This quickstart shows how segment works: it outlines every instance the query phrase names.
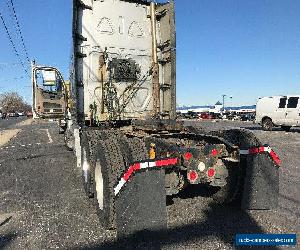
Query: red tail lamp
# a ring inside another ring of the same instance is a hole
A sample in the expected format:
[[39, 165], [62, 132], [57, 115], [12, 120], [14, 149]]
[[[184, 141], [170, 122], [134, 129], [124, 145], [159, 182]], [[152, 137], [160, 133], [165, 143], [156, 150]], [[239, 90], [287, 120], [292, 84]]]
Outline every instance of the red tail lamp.
[[214, 177], [216, 172], [215, 169], [211, 168], [209, 168], [207, 172], [208, 177], [210, 178]]
[[212, 148], [211, 154], [214, 158], [215, 157], [218, 155], [218, 150], [214, 148], [213, 150]]
[[188, 172], [187, 177], [190, 182], [195, 182], [198, 178], [198, 173], [194, 170], [192, 170]]
[[184, 155], [185, 160], [189, 161], [191, 159], [192, 155], [190, 152], [186, 152]]

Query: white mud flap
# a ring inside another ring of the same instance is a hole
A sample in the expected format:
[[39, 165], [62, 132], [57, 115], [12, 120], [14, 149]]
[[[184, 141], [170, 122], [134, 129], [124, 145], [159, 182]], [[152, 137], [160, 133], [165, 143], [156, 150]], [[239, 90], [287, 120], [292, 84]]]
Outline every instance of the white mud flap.
[[153, 169], [146, 172], [139, 172], [135, 174], [131, 180], [127, 182], [125, 187], [120, 192], [117, 196], [115, 203], [116, 215], [117, 233], [119, 239], [137, 233], [146, 233], [144, 234], [166, 229], [167, 227], [166, 199], [165, 184], [165, 169]]

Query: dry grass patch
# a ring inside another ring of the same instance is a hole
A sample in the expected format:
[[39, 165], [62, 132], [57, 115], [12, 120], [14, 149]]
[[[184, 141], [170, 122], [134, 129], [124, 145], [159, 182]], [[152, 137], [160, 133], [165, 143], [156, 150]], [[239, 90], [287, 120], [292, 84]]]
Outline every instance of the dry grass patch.
[[12, 129], [10, 130], [6, 130], [0, 131], [0, 146], [2, 146], [6, 144], [7, 143], [21, 131], [21, 129]]

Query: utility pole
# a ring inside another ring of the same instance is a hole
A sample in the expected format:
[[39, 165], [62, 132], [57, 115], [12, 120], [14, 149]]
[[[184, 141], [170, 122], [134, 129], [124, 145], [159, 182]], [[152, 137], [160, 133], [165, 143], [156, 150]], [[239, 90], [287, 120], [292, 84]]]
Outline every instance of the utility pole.
[[223, 106], [222, 110], [224, 113], [225, 109], [225, 97], [228, 95], [223, 94], [222, 97], [223, 103], [222, 101]]

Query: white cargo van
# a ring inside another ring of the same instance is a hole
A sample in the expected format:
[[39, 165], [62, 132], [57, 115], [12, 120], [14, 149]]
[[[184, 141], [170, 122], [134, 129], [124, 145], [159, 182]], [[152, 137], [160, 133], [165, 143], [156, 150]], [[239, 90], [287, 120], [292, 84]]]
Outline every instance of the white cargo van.
[[271, 131], [274, 126], [281, 126], [285, 131], [289, 131], [291, 127], [300, 126], [300, 103], [299, 101], [300, 95], [292, 95], [290, 96], [282, 96], [264, 97], [259, 99], [256, 106], [256, 117], [255, 122], [261, 125], [264, 128], [262, 129]]

